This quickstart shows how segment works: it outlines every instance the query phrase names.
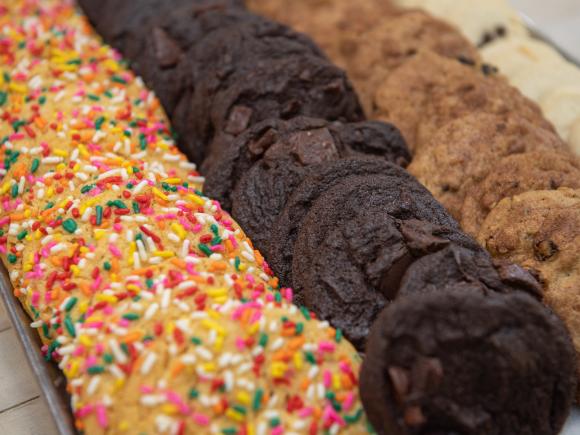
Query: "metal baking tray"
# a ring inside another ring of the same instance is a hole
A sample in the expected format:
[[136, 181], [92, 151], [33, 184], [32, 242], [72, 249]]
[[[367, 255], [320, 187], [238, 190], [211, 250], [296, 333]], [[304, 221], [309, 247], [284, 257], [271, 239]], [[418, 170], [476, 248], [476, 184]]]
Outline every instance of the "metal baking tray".
[[[78, 435], [74, 425], [74, 419], [70, 406], [70, 397], [66, 390], [66, 381], [63, 374], [56, 365], [45, 360], [40, 350], [42, 345], [41, 341], [36, 330], [30, 327], [31, 320], [18, 300], [13, 294], [13, 289], [5, 266], [0, 260], [0, 296], [3, 301], [15, 332], [22, 346], [29, 364], [35, 376], [43, 397], [54, 420], [54, 425], [61, 435]], [[561, 53], [567, 60], [580, 66], [579, 62], [555, 44], [541, 32], [529, 17], [522, 15], [532, 36], [549, 44]], [[567, 423], [560, 435], [580, 435], [580, 408], [575, 406]]]

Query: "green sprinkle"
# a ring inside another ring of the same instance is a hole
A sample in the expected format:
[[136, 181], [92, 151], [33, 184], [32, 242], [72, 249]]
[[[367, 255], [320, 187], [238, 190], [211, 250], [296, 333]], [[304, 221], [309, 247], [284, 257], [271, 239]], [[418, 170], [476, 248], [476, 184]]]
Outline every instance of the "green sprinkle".
[[192, 343], [196, 345], [200, 345], [202, 344], [202, 340], [200, 338], [196, 337], [193, 337], [190, 339], [191, 343]]
[[210, 230], [215, 234], [213, 235], [217, 236], [219, 235], [218, 230], [219, 232], [218, 226], [216, 224], [212, 224], [210, 227]]
[[279, 303], [282, 301], [282, 296], [280, 292], [276, 291], [275, 293], [274, 291], [275, 300], [278, 304]]
[[97, 226], [101, 225], [102, 222], [103, 210], [102, 206], [98, 205], [96, 207], [96, 224]]
[[16, 263], [17, 259], [16, 255], [15, 255], [11, 253], [7, 256], [9, 262], [12, 264]]
[[92, 94], [88, 94], [87, 96], [90, 100], [95, 101], [100, 101], [100, 97], [96, 95]]
[[140, 207], [138, 202], [134, 201], [132, 203], [133, 212], [137, 214], [140, 213]]
[[8, 96], [9, 95], [5, 92], [0, 92], [0, 107], [4, 105], [6, 103]]
[[235, 435], [238, 433], [237, 429], [232, 427], [230, 427], [222, 429], [222, 433], [225, 435]]
[[40, 160], [37, 158], [35, 158], [32, 162], [31, 169], [31, 173], [35, 173], [37, 170], [40, 164]]
[[304, 329], [304, 324], [301, 322], [300, 322], [296, 324], [295, 329], [296, 335], [301, 335]]
[[95, 128], [96, 130], [100, 130], [102, 126], [102, 125], [105, 121], [105, 117], [101, 116], [102, 117], [98, 117], [95, 121]]
[[188, 395], [190, 399], [195, 399], [199, 396], [199, 392], [194, 388], [191, 388]]
[[145, 342], [143, 343], [152, 341], [156, 338], [152, 335], [145, 335], [142, 341]]
[[233, 405], [232, 408], [236, 410], [239, 413], [245, 415], [247, 414], [247, 412], [246, 408], [240, 405]]
[[69, 315], [67, 315], [64, 322], [66, 330], [67, 330], [72, 337], [76, 337], [76, 331], [73, 323]]
[[105, 353], [103, 356], [103, 359], [106, 364], [110, 364], [113, 363], [114, 359], [113, 355], [109, 353]]
[[93, 189], [96, 186], [92, 184], [91, 185], [87, 185], [82, 187], [81, 189], [81, 193], [85, 194], [86, 193]]
[[147, 280], [146, 278], [146, 285], [148, 289], [151, 289], [153, 287], [154, 283], [153, 279], [148, 278]]
[[265, 348], [268, 342], [269, 337], [268, 336], [267, 334], [263, 333], [262, 332], [259, 339], [259, 343], [258, 343], [261, 347]]
[[130, 321], [134, 321], [139, 319], [140, 317], [140, 315], [136, 313], [127, 313], [123, 315], [122, 318]]
[[111, 91], [110, 90], [106, 90], [106, 91], [102, 93], [109, 98], [113, 98], [113, 95]]
[[235, 267], [236, 271], [239, 271], [239, 267], [241, 262], [239, 257], [237, 256], [236, 255], [234, 262]]
[[147, 147], [147, 141], [145, 136], [143, 135], [141, 135], [140, 139], [139, 137], [139, 142], [140, 148], [141, 150], [145, 150]]
[[342, 339], [343, 335], [342, 330], [339, 328], [337, 328], [335, 334], [335, 341], [338, 343], [340, 343]]
[[46, 101], [46, 98], [43, 94], [42, 96], [40, 96], [38, 100], [40, 105], [44, 105]]
[[123, 84], [127, 85], [127, 81], [121, 77], [117, 75], [113, 75], [111, 78], [112, 81], [116, 83]]
[[301, 313], [302, 313], [306, 320], [310, 320], [311, 318], [310, 313], [306, 307], [302, 306], [300, 308]]
[[17, 235], [17, 239], [20, 241], [24, 239], [28, 234], [28, 232], [27, 230], [23, 230]]
[[198, 246], [201, 251], [208, 257], [212, 255], [213, 253], [209, 247], [205, 244], [203, 243], [199, 243]]
[[43, 323], [42, 328], [43, 334], [45, 338], [49, 339], [50, 337], [49, 332], [49, 328], [47, 324], [45, 323]]
[[352, 424], [357, 422], [362, 417], [363, 413], [363, 409], [361, 408], [359, 408], [354, 414], [348, 415], [344, 415], [344, 419], [347, 423]]
[[9, 72], [4, 72], [3, 75], [4, 81], [8, 83], [12, 82], [11, 81], [11, 76], [7, 73]]
[[110, 262], [106, 261], [103, 264], [104, 269], [108, 271], [112, 268], [110, 267], [112, 267]]
[[13, 129], [16, 131], [14, 132], [18, 132], [19, 128], [25, 125], [26, 125], [26, 121], [21, 120], [17, 120], [12, 123]]
[[87, 372], [92, 375], [97, 374], [103, 373], [105, 371], [104, 367], [100, 365], [96, 365], [88, 368]]
[[68, 218], [70, 219], [66, 219], [62, 224], [63, 228], [68, 232], [72, 234], [73, 233], [76, 231], [78, 226], [77, 225], [76, 221], [74, 219]]
[[66, 312], [70, 312], [76, 304], [78, 300], [78, 298], [76, 297], [71, 297], [67, 302], [64, 307]]
[[11, 190], [11, 194], [12, 198], [16, 198], [18, 194], [19, 187], [18, 184], [13, 184]]
[[126, 343], [121, 343], [121, 345], [120, 346], [123, 351], [126, 355], [129, 355], [130, 354], [128, 346]]
[[50, 209], [53, 207], [54, 207], [54, 202], [48, 202], [46, 206], [45, 205], [45, 210]]
[[274, 428], [280, 425], [280, 419], [278, 418], [271, 418], [269, 422], [270, 427]]
[[260, 409], [263, 396], [263, 391], [260, 387], [255, 391], [252, 403], [252, 407], [253, 411], [257, 411]]
[[80, 65], [82, 64], [82, 60], [78, 58], [77, 59], [73, 59], [66, 62], [69, 65]]
[[51, 361], [53, 352], [59, 347], [62, 345], [59, 342], [55, 341], [54, 341], [49, 345], [45, 359], [47, 361]]
[[307, 361], [311, 364], [315, 365], [317, 364], [316, 359], [313, 353], [309, 351], [305, 351], [304, 354]]
[[112, 207], [116, 207], [120, 209], [127, 209], [126, 205], [120, 200], [111, 200], [107, 202], [107, 206]]

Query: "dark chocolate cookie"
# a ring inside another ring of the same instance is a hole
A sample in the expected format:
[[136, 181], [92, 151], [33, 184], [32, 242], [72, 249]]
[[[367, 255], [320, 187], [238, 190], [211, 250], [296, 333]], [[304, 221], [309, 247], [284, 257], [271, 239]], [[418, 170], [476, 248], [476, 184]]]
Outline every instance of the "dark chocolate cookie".
[[398, 297], [410, 294], [442, 291], [451, 288], [467, 290], [491, 291], [503, 293], [507, 293], [517, 290], [526, 292], [541, 300], [542, 288], [532, 275], [517, 265], [504, 265], [494, 264], [488, 253], [481, 250], [466, 249], [455, 244], [450, 244], [441, 250], [418, 259], [407, 269], [402, 279], [398, 292]]
[[385, 309], [374, 324], [366, 348], [366, 356], [361, 370], [360, 391], [367, 416], [379, 434], [398, 435], [406, 434], [533, 435], [557, 435], [562, 427], [573, 399], [576, 384], [574, 351], [565, 327], [549, 310], [521, 291], [508, 294], [474, 292], [450, 289], [432, 293], [415, 294], [400, 298]]
[[425, 195], [419, 183], [403, 182], [395, 176], [375, 175], [369, 176], [350, 177], [323, 193], [315, 202], [303, 221], [294, 246], [292, 264], [292, 283], [296, 297], [319, 316], [344, 331], [345, 336], [358, 348], [362, 348], [372, 322], [386, 303], [397, 296], [401, 280], [407, 269], [416, 259], [441, 249], [452, 242], [476, 251], [483, 251], [476, 243], [457, 229], [454, 221], [429, 194]]
[[[328, 190], [340, 183], [360, 182], [361, 177], [365, 182], [381, 181], [382, 186], [387, 186], [384, 195], [385, 200], [389, 198], [394, 202], [387, 209], [394, 212], [393, 207], [399, 207], [400, 217], [409, 219], [413, 218], [415, 214], [405, 212], [408, 207], [414, 207], [417, 201], [421, 202], [421, 198], [425, 198], [427, 205], [425, 213], [421, 215], [452, 229], [458, 229], [458, 225], [419, 183], [409, 174], [401, 168], [378, 159], [351, 158], [353, 159], [344, 159], [318, 167], [300, 183], [289, 198], [286, 205], [272, 226], [270, 242], [264, 251], [270, 265], [280, 279], [283, 285], [292, 285], [292, 260], [294, 249], [294, 244], [304, 218], [318, 198]], [[397, 191], [398, 197], [392, 196]], [[427, 214], [428, 209], [433, 214]]]

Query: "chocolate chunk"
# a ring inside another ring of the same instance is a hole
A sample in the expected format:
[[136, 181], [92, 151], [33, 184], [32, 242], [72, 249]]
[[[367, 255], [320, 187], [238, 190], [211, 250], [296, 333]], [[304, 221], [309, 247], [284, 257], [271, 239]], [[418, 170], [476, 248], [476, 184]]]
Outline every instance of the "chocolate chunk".
[[367, 416], [379, 434], [453, 434], [494, 435], [507, 434], [552, 435], [558, 434], [564, 422], [575, 391], [575, 357], [572, 344], [562, 323], [546, 308], [529, 296], [519, 292], [507, 294], [467, 291], [451, 288], [434, 293], [415, 294], [400, 298], [385, 308], [373, 326], [366, 348], [366, 356], [361, 370], [360, 389]]

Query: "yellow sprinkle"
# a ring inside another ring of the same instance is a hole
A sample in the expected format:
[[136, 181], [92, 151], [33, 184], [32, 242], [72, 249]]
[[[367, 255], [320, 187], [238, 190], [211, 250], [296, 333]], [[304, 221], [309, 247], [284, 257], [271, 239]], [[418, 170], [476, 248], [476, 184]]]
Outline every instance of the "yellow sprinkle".
[[118, 391], [124, 387], [125, 383], [125, 379], [123, 378], [119, 378], [117, 379], [116, 380], [114, 386], [115, 391]]
[[181, 239], [183, 240], [186, 236], [187, 234], [182, 225], [178, 223], [175, 222], [171, 224], [171, 227], [180, 238]]
[[30, 209], [26, 209], [24, 212], [24, 216], [27, 218], [29, 218], [31, 215], [31, 211]]
[[76, 278], [80, 273], [80, 268], [76, 265], [71, 265], [70, 268], [73, 273], [73, 274]]
[[162, 407], [161, 408], [163, 413], [170, 415], [174, 415], [178, 413], [178, 409], [174, 404], [170, 404], [169, 403], [162, 405]]
[[91, 347], [93, 343], [91, 339], [86, 335], [82, 335], [77, 339], [81, 342], [80, 343], [88, 347]]
[[113, 295], [101, 294], [97, 294], [95, 297], [98, 302], [103, 302], [116, 303], [118, 299], [114, 296]]
[[175, 255], [174, 252], [165, 250], [166, 251], [160, 251], [158, 250], [153, 252], [154, 255], [157, 256], [164, 258], [170, 258], [174, 256]]
[[99, 240], [106, 235], [106, 230], [102, 229], [95, 229], [94, 231], [94, 235], [96, 240]]
[[223, 349], [224, 339], [224, 335], [218, 335], [216, 338], [214, 345], [214, 350], [217, 352], [221, 351], [222, 347]]
[[202, 320], [202, 325], [207, 328], [215, 331], [221, 334], [225, 334], [225, 331], [223, 327], [216, 322], [213, 321], [209, 319], [206, 319]]
[[129, 428], [129, 423], [125, 420], [124, 420], [119, 423], [118, 428], [119, 431], [127, 431]]
[[51, 187], [46, 190], [46, 197], [51, 198], [54, 194], [54, 189], [55, 188]]
[[203, 205], [202, 206], [206, 203], [205, 202], [202, 198], [197, 195], [193, 194], [188, 194], [187, 197], [191, 200], [199, 205]]
[[137, 285], [133, 284], [128, 284], [127, 287], [128, 290], [136, 293], [140, 291], [141, 290]]
[[79, 152], [82, 157], [89, 158], [90, 156], [90, 154], [85, 146], [86, 145], [80, 144], [78, 146]]
[[27, 86], [15, 82], [11, 82], [8, 86], [8, 89], [15, 92], [20, 93], [26, 93], [28, 90]]
[[243, 422], [245, 419], [244, 415], [232, 408], [229, 408], [225, 413], [227, 417], [235, 421], [239, 422]]
[[68, 152], [64, 150], [60, 149], [54, 149], [53, 152], [56, 155], [62, 157], [66, 157], [68, 156]]
[[222, 296], [227, 295], [228, 291], [227, 288], [223, 287], [219, 287], [219, 288], [208, 289], [207, 292], [208, 296], [213, 297], [218, 297]]
[[176, 177], [172, 178], [167, 178], [162, 181], [166, 183], [169, 184], [174, 185], [181, 184], [182, 180], [179, 178]]
[[154, 186], [152, 190], [155, 195], [165, 201], [168, 201], [169, 198], [162, 192], [157, 188], [155, 187]]
[[303, 360], [302, 355], [300, 352], [296, 352], [295, 354], [294, 352], [293, 359], [294, 365], [297, 369], [301, 369], [303, 366]]
[[115, 72], [119, 71], [119, 66], [117, 62], [112, 59], [108, 59], [103, 62], [103, 64], [106, 69], [110, 70], [111, 72]]
[[10, 188], [10, 183], [6, 181], [0, 189], [0, 194], [3, 194], [7, 192]]
[[251, 399], [250, 395], [246, 392], [245, 391], [241, 391], [236, 394], [236, 399], [241, 403], [245, 405], [249, 405], [251, 403]]
[[28, 262], [23, 265], [23, 272], [27, 272], [32, 270], [33, 268], [33, 262]]
[[333, 388], [336, 390], [340, 390], [341, 388], [341, 384], [340, 377], [339, 375], [335, 373], [332, 377]]
[[87, 301], [83, 301], [79, 303], [78, 307], [78, 311], [82, 314], [86, 313], [86, 310], [87, 312], [89, 306], [89, 302]]
[[260, 325], [257, 321], [247, 328], [247, 332], [250, 336], [255, 334], [258, 332]]
[[209, 362], [208, 363], [202, 364], [202, 368], [206, 371], [209, 372], [213, 372], [216, 370], [216, 366], [215, 363]]
[[80, 253], [85, 254], [89, 252], [89, 248], [85, 246], [83, 246], [79, 248]]
[[61, 163], [56, 166], [56, 170], [57, 172], [61, 172], [65, 171], [67, 167], [64, 163]]
[[[70, 378], [71, 378], [75, 377], [78, 372], [79, 366], [79, 361], [77, 360], [73, 360], [71, 363], [69, 368], [68, 369], [67, 377]], [[65, 371], [67, 370], [66, 368]]]
[[277, 378], [283, 377], [286, 372], [287, 366], [286, 364], [280, 361], [277, 361], [272, 363], [270, 369], [272, 377]]

